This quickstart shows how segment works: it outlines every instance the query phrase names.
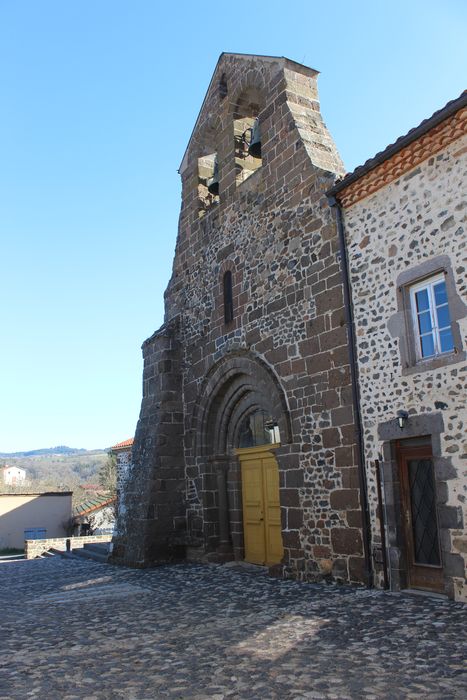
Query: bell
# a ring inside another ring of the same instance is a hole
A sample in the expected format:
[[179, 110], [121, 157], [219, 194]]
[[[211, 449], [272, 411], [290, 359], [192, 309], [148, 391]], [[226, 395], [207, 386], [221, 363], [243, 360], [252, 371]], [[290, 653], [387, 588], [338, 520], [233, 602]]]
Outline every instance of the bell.
[[253, 157], [257, 158], [261, 158], [261, 138], [260, 129], [259, 118], [257, 118], [254, 123], [251, 129], [251, 139], [250, 143], [248, 147], [248, 153]]
[[219, 169], [217, 155], [214, 162], [214, 168], [212, 177], [208, 179], [208, 189], [209, 193], [215, 196], [219, 194]]

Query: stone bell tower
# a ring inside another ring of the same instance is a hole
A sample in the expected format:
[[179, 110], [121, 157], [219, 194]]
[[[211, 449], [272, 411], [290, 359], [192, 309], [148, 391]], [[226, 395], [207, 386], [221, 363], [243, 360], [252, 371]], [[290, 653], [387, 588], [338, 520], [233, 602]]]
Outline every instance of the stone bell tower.
[[324, 193], [345, 170], [320, 113], [316, 71], [285, 58], [234, 54], [221, 54], [181, 164], [182, 204], [172, 276], [165, 295], [165, 324], [143, 344], [144, 365], [142, 406], [135, 437], [132, 472], [126, 485], [114, 547], [114, 561], [140, 567], [175, 558], [244, 559], [268, 565], [284, 575], [313, 580], [330, 576], [344, 581], [365, 579], [346, 326], [336, 227]]

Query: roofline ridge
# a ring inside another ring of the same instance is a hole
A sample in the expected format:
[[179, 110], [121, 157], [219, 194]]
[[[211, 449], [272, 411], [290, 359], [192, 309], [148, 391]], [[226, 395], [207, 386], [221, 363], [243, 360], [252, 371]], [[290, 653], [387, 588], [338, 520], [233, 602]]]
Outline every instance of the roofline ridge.
[[467, 90], [464, 90], [459, 97], [449, 101], [445, 106], [435, 111], [432, 115], [421, 122], [384, 149], [365, 161], [362, 165], [357, 166], [354, 170], [348, 173], [331, 188], [325, 193], [329, 196], [334, 196], [383, 163], [407, 146], [414, 142], [423, 135], [427, 133], [460, 110], [467, 106]]
[[219, 66], [224, 56], [238, 57], [239, 58], [246, 57], [274, 61], [283, 61], [305, 69], [311, 72], [314, 76], [319, 75], [319, 71], [313, 68], [283, 56], [277, 56], [257, 54], [226, 52], [221, 52], [217, 61], [208, 86], [189, 138], [178, 170], [179, 175], [183, 172], [185, 160], [194, 134], [198, 124], [205, 104]]

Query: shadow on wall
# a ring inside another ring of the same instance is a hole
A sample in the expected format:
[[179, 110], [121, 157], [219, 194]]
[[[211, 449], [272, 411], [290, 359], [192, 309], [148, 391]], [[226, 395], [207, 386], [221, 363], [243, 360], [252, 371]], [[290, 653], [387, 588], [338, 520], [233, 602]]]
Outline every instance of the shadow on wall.
[[28, 529], [27, 539], [42, 538], [64, 537], [67, 533], [66, 528], [70, 520], [72, 511], [72, 492], [33, 494], [0, 494], [0, 548], [24, 548], [25, 532]]

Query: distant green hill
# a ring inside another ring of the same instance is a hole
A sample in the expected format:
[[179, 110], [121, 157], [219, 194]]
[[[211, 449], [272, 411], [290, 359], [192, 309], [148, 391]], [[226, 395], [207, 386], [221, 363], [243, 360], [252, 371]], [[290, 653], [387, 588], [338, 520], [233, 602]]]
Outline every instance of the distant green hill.
[[81, 448], [72, 448], [65, 446], [56, 446], [58, 447], [45, 448], [22, 452], [6, 453], [0, 452], [0, 458], [4, 458], [25, 457], [46, 455], [53, 454], [74, 454], [78, 453], [89, 452], [85, 449]]
[[87, 493], [82, 487], [86, 485], [99, 483], [99, 471], [108, 458], [108, 452], [104, 450], [74, 450], [70, 448], [59, 447], [42, 450], [34, 450], [22, 453], [6, 454], [0, 454], [0, 466], [7, 464], [21, 468], [26, 470], [26, 483], [13, 488], [7, 487], [0, 482], [0, 492], [15, 492], [73, 491], [75, 503], [81, 501]]

